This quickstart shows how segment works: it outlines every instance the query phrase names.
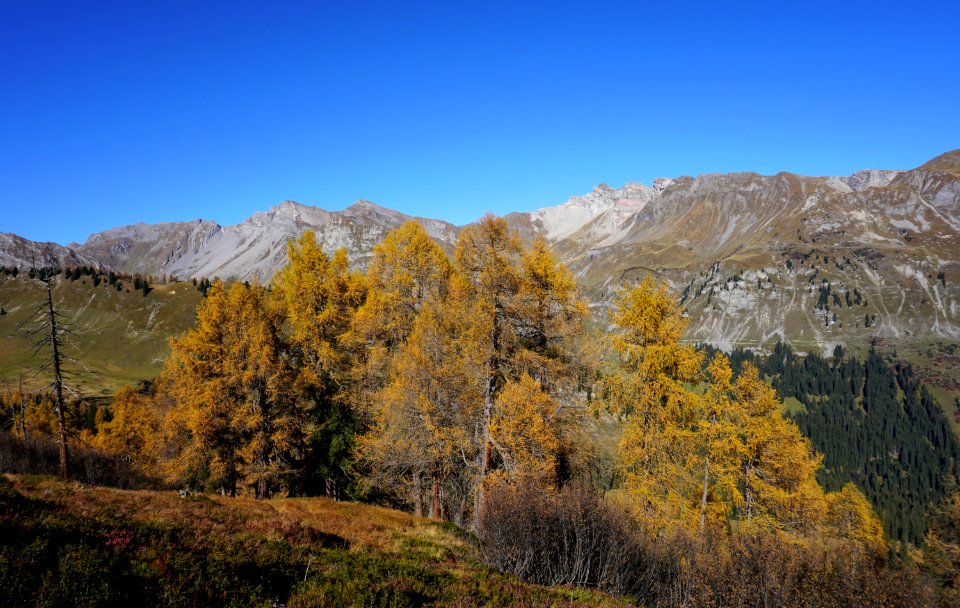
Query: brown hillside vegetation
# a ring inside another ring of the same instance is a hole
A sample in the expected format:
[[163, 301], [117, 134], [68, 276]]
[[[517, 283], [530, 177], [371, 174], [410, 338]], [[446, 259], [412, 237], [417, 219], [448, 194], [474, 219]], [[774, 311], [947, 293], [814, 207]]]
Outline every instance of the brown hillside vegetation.
[[451, 526], [376, 506], [337, 502], [325, 498], [260, 500], [196, 495], [183, 498], [175, 492], [117, 490], [60, 482], [50, 477], [0, 476], [0, 602], [5, 606], [119, 606], [126, 605], [213, 606], [495, 606], [619, 606], [627, 604], [595, 591], [569, 588], [546, 589], [491, 570], [480, 564], [474, 545]]

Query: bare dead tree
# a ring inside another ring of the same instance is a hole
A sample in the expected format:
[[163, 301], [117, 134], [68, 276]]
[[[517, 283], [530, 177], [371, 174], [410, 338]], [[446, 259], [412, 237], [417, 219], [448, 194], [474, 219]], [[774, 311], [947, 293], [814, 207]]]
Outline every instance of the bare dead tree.
[[51, 349], [51, 359], [54, 378], [53, 386], [55, 401], [55, 413], [57, 418], [58, 432], [58, 441], [60, 449], [60, 467], [62, 480], [67, 480], [69, 473], [69, 455], [68, 451], [63, 393], [62, 358], [60, 351], [60, 338], [58, 330], [57, 315], [53, 305], [51, 281], [53, 277], [44, 277], [43, 281], [46, 287], [48, 322], [50, 330], [48, 343]]
[[53, 381], [41, 390], [52, 389], [55, 415], [57, 420], [57, 439], [60, 451], [60, 474], [64, 480], [68, 479], [70, 472], [70, 463], [64, 394], [65, 388], [63, 363], [65, 359], [62, 349], [64, 335], [68, 330], [61, 321], [53, 301], [52, 282], [54, 278], [61, 271], [57, 269], [45, 268], [32, 268], [29, 276], [40, 281], [45, 287], [46, 299], [23, 325], [31, 325], [30, 333], [40, 336], [34, 345], [34, 356], [42, 351], [49, 351], [49, 364], [44, 364], [40, 369], [49, 369], [53, 376]]

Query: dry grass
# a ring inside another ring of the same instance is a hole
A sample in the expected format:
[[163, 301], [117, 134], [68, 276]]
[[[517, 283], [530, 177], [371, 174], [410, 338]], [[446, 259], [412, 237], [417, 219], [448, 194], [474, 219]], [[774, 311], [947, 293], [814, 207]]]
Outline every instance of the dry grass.
[[[209, 495], [181, 497], [175, 492], [112, 489], [63, 482], [48, 476], [7, 476], [14, 493], [0, 494], [0, 587], [27, 571], [51, 570], [34, 578], [33, 598], [69, 589], [72, 581], [57, 580], [56, 564], [80, 551], [91, 556], [83, 565], [82, 577], [121, 577], [103, 588], [103, 598], [120, 590], [135, 598], [143, 587], [156, 597], [176, 597], [168, 605], [407, 606], [432, 605], [467, 606], [571, 606], [626, 605], [624, 601], [584, 589], [544, 587], [526, 583], [481, 565], [472, 539], [452, 526], [381, 507], [316, 498], [290, 498], [265, 501]], [[109, 543], [129, 537], [133, 539], [119, 554]], [[44, 554], [35, 557], [25, 548], [44, 546]], [[81, 605], [108, 605], [94, 602]]]
[[175, 491], [122, 490], [71, 483], [65, 484], [51, 477], [41, 476], [12, 477], [15, 489], [25, 496], [53, 502], [85, 518], [111, 516], [121, 520], [172, 527], [189, 527], [200, 537], [213, 538], [241, 534], [254, 534], [270, 540], [282, 540], [296, 544], [309, 544], [311, 535], [317, 533], [343, 539], [352, 549], [403, 550], [412, 545], [433, 547], [442, 552], [468, 555], [472, 550], [471, 545], [451, 532], [449, 526], [392, 509], [349, 502], [339, 502], [322, 497], [308, 498], [286, 498], [262, 501], [244, 497], [234, 498], [205, 494], [182, 499]]

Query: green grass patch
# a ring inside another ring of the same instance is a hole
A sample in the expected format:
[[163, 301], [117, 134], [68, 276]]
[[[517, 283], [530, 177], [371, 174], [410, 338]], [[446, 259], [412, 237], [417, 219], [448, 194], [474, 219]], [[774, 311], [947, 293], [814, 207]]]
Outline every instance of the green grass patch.
[[[94, 287], [91, 280], [66, 281], [62, 276], [54, 280], [54, 302], [64, 325], [70, 332], [65, 341], [63, 353], [81, 363], [68, 362], [65, 366], [72, 386], [85, 395], [110, 394], [119, 387], [156, 376], [169, 353], [168, 338], [183, 332], [193, 324], [195, 308], [202, 297], [191, 283], [180, 283], [156, 287], [146, 297], [139, 291], [118, 291], [105, 281]], [[15, 386], [22, 374], [25, 388], [34, 390], [50, 383], [49, 375], [37, 370], [49, 355], [42, 351], [34, 355], [36, 338], [31, 332], [30, 318], [45, 301], [45, 293], [41, 283], [22, 277], [0, 279], [0, 304], [8, 314], [0, 316], [0, 377]]]
[[806, 412], [807, 410], [805, 405], [795, 397], [788, 397], [783, 400], [783, 410], [786, 414], [793, 415]]

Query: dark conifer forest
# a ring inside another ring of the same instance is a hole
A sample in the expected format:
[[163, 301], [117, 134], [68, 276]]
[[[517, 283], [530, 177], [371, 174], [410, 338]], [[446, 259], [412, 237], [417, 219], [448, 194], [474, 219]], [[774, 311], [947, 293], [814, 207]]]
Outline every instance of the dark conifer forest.
[[778, 343], [771, 354], [765, 357], [739, 350], [731, 354], [731, 364], [737, 373], [745, 362], [753, 362], [771, 382], [783, 399], [795, 398], [803, 407], [790, 408], [788, 413], [825, 459], [817, 477], [826, 490], [835, 491], [852, 481], [864, 492], [882, 519], [889, 540], [919, 544], [923, 542], [927, 519], [932, 508], [942, 500], [948, 488], [960, 475], [960, 445], [942, 409], [908, 364], [902, 362], [891, 365], [873, 349], [863, 361], [849, 355], [839, 346], [830, 359], [814, 354], [800, 355], [787, 344]]

